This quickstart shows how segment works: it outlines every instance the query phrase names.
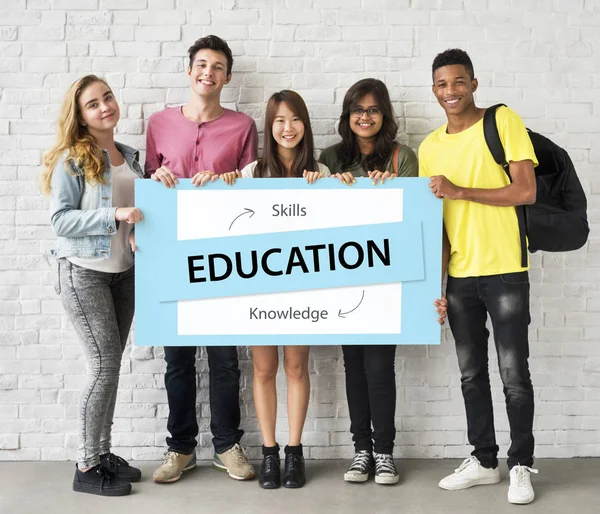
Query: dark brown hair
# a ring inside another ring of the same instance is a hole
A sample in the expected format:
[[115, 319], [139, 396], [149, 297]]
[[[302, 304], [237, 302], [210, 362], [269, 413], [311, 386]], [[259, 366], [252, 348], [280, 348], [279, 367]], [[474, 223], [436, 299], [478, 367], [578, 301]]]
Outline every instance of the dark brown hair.
[[[339, 122], [338, 131], [343, 141], [336, 146], [336, 153], [343, 172], [361, 162], [364, 171], [383, 170], [396, 145], [395, 139], [398, 128], [388, 90], [382, 81], [372, 78], [367, 78], [359, 81], [350, 87], [343, 100], [342, 111]], [[372, 94], [383, 116], [383, 123], [379, 132], [377, 133], [374, 152], [362, 159], [356, 135], [350, 127], [350, 113], [352, 109], [356, 108], [359, 101], [367, 94]]]
[[264, 140], [262, 157], [258, 160], [255, 172], [255, 177], [276, 177], [280, 178], [288, 176], [285, 168], [279, 158], [277, 143], [274, 138], [272, 129], [277, 109], [281, 102], [285, 102], [291, 111], [300, 118], [304, 126], [304, 136], [296, 147], [297, 153], [292, 165], [290, 177], [302, 177], [304, 170], [317, 171], [318, 167], [314, 154], [314, 141], [308, 112], [305, 102], [299, 94], [290, 90], [283, 90], [272, 95], [267, 103], [264, 128]]
[[189, 47], [188, 51], [189, 59], [189, 67], [192, 67], [195, 56], [197, 52], [203, 49], [208, 49], [221, 52], [225, 54], [227, 61], [227, 75], [231, 74], [233, 63], [233, 59], [231, 50], [228, 45], [227, 42], [215, 35], [209, 35], [195, 41], [193, 45]]

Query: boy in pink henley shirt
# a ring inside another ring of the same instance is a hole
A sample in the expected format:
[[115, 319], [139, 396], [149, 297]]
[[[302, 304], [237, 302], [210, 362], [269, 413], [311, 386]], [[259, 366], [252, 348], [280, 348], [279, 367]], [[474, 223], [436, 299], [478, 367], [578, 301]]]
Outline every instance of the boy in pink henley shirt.
[[242, 168], [256, 160], [258, 139], [256, 125], [252, 118], [242, 113], [227, 109], [218, 117], [209, 121], [197, 123], [185, 117], [180, 106], [165, 109], [152, 115], [149, 120], [147, 130], [145, 171], [147, 176], [151, 176], [159, 167], [166, 166], [177, 178], [192, 178], [197, 172], [210, 171], [216, 175]]
[[[148, 125], [145, 169], [146, 175], [170, 188], [175, 187], [178, 178], [191, 178], [194, 185], [200, 186], [224, 173], [243, 168], [257, 158], [257, 130], [254, 121], [247, 115], [223, 108], [220, 103], [222, 87], [230, 81], [233, 58], [227, 43], [213, 34], [199, 39], [189, 49], [190, 64], [187, 71], [191, 91], [190, 100], [183, 106], [166, 109], [151, 116]], [[196, 346], [176, 347], [167, 344], [164, 348], [166, 364], [165, 383], [169, 405], [167, 450], [163, 463], [153, 472], [153, 481], [160, 483], [171, 483], [179, 480], [182, 474], [196, 466], [196, 448], [199, 431], [196, 409]], [[207, 348], [209, 372], [210, 425], [215, 449], [213, 466], [236, 480], [250, 480], [256, 475], [239, 443], [244, 432], [240, 427], [239, 384], [240, 372], [236, 347], [229, 346], [209, 346]]]

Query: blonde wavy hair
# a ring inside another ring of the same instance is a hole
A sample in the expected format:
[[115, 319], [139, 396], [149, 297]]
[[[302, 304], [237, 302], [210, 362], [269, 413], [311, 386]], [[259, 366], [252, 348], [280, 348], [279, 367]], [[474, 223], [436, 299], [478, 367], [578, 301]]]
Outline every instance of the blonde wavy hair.
[[106, 81], [90, 73], [74, 82], [67, 92], [63, 101], [59, 118], [57, 124], [57, 139], [55, 144], [44, 156], [43, 164], [45, 169], [42, 175], [42, 191], [46, 194], [50, 194], [52, 177], [56, 165], [67, 151], [66, 163], [76, 163], [80, 165], [86, 182], [92, 184], [104, 184], [105, 158], [101, 148], [97, 144], [95, 139], [88, 131], [87, 127], [81, 124], [81, 110], [79, 104], [79, 99], [82, 93], [93, 83], [100, 82], [110, 88]]

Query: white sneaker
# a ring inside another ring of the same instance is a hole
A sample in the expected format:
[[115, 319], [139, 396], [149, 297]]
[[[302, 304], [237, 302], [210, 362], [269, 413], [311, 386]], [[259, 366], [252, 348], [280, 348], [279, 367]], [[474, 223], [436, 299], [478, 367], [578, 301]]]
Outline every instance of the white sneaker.
[[508, 492], [508, 502], [514, 504], [527, 504], [533, 502], [535, 495], [531, 482], [530, 474], [533, 473], [537, 474], [538, 470], [533, 469], [526, 466], [516, 465], [510, 471], [510, 484]]
[[494, 469], [488, 468], [484, 468], [476, 457], [472, 456], [464, 460], [461, 465], [457, 468], [453, 474], [442, 479], [439, 483], [439, 487], [446, 490], [459, 490], [468, 488], [477, 485], [497, 484], [500, 480], [500, 476], [498, 466]]

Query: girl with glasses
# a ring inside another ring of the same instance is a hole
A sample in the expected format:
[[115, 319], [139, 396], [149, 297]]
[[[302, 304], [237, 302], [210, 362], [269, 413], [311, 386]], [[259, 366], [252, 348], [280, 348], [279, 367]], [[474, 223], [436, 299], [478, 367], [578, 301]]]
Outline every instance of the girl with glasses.
[[[346, 375], [346, 389], [353, 439], [356, 453], [351, 465], [343, 477], [346, 482], [365, 482], [373, 473], [377, 484], [395, 484], [400, 480], [392, 456], [396, 431], [395, 426], [396, 389], [394, 365], [396, 345], [342, 345]], [[418, 173], [417, 157], [408, 146], [398, 144], [395, 140], [398, 128], [387, 88], [379, 79], [367, 78], [355, 83], [347, 92], [344, 99], [338, 129], [343, 141], [324, 150], [318, 161], [327, 165], [338, 179], [351, 186], [357, 176], [373, 178], [373, 184], [391, 177], [416, 177]]]
[[418, 176], [418, 165], [416, 156], [409, 146], [401, 145], [395, 141], [398, 129], [395, 116], [387, 88], [382, 81], [368, 77], [357, 82], [347, 92], [344, 99], [338, 129], [342, 141], [324, 150], [320, 155], [319, 162], [325, 164], [338, 179], [350, 186], [356, 177], [368, 177], [379, 180], [384, 174], [386, 179], [392, 175], [407, 177]]

